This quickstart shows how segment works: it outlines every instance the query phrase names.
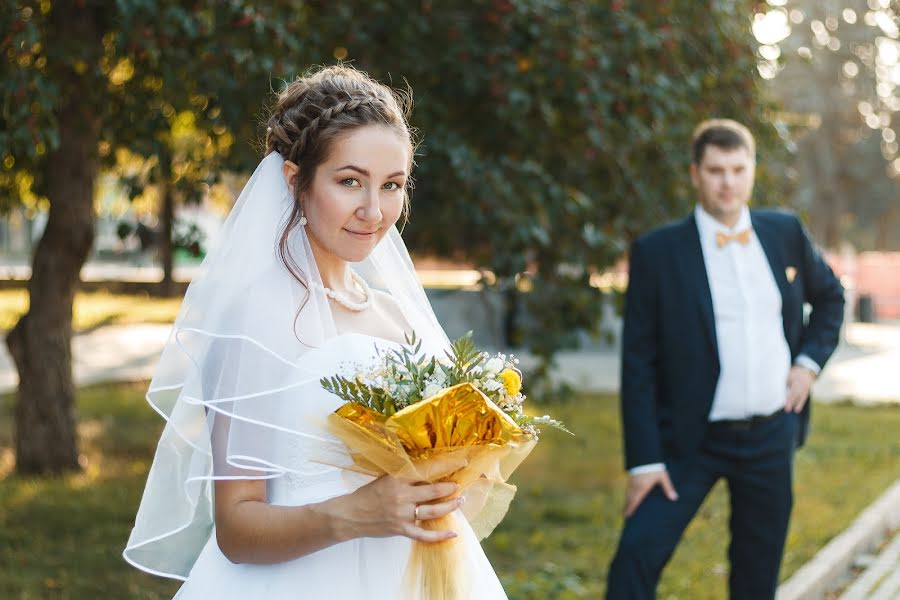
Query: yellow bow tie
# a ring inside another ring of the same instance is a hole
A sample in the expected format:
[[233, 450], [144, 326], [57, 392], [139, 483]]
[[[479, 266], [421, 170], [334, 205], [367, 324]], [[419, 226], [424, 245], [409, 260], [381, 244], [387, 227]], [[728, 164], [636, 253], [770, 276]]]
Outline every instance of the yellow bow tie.
[[721, 248], [730, 242], [736, 241], [742, 245], [746, 245], [750, 242], [752, 230], [752, 226], [744, 230], [730, 234], [719, 232], [716, 233], [716, 242], [718, 247]]

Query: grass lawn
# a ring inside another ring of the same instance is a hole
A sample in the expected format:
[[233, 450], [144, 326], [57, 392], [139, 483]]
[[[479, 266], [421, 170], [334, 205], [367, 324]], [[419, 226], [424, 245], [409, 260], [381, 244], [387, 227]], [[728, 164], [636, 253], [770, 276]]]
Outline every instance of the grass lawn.
[[[76, 295], [73, 310], [73, 325], [76, 333], [105, 325], [151, 323], [173, 323], [181, 304], [181, 298], [155, 298], [148, 295], [132, 295], [112, 294], [104, 292], [81, 292]], [[25, 289], [0, 290], [0, 331], [9, 331], [28, 308], [28, 295]]]
[[[124, 563], [120, 554], [129, 533], [161, 425], [157, 415], [142, 401], [146, 383], [85, 387], [79, 394], [80, 431], [86, 471], [59, 479], [20, 479], [11, 473], [11, 397], [0, 398], [0, 599], [73, 598], [171, 598], [178, 583], [143, 574]], [[616, 402], [610, 397], [586, 396], [547, 410], [565, 421], [579, 434], [576, 438], [549, 432], [514, 477], [520, 491], [504, 523], [484, 545], [512, 600], [601, 598], [607, 566], [617, 540], [625, 479], [621, 468], [620, 435]], [[795, 510], [783, 572], [785, 578], [798, 568], [900, 475], [900, 407], [866, 408], [816, 405], [811, 442], [798, 454]], [[662, 581], [659, 598], [701, 600], [726, 598], [727, 497], [723, 485], [716, 488], [689, 529]]]

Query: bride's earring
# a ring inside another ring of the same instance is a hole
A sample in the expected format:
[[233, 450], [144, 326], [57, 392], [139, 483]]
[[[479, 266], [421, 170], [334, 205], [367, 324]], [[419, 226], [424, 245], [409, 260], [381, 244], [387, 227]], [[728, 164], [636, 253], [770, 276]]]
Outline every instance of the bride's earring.
[[304, 209], [301, 202], [296, 202], [299, 207], [300, 217], [298, 221], [300, 227], [305, 227], [308, 223], [308, 221], [304, 213], [305, 213]]

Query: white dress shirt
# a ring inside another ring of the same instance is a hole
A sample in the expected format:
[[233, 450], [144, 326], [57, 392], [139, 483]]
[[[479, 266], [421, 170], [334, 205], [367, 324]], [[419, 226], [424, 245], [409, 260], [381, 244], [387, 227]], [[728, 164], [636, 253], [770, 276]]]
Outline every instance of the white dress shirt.
[[[716, 233], [732, 234], [752, 228], [749, 210], [745, 207], [737, 223], [731, 228], [726, 228], [698, 205], [694, 210], [713, 306], [720, 373], [709, 417], [709, 421], [744, 419], [758, 415], [768, 415], [784, 407], [787, 396], [787, 381], [791, 363], [790, 350], [784, 334], [782, 312], [782, 297], [766, 255], [755, 233], [751, 233], [749, 243], [745, 245], [733, 240], [719, 248]], [[661, 470], [665, 465], [656, 463], [635, 467], [629, 471], [633, 474]], [[795, 361], [818, 374], [820, 367], [807, 356], [801, 355]]]
[[745, 245], [733, 240], [720, 248], [716, 240], [717, 232], [731, 234], [752, 228], [749, 210], [745, 207], [736, 225], [728, 229], [698, 206], [695, 214], [712, 300], [720, 367], [720, 373], [709, 417], [711, 421], [747, 418], [756, 415], [770, 414], [785, 405], [787, 391], [786, 384], [791, 363], [790, 352], [783, 330], [782, 298], [767, 258], [755, 233], [751, 233], [749, 243]]

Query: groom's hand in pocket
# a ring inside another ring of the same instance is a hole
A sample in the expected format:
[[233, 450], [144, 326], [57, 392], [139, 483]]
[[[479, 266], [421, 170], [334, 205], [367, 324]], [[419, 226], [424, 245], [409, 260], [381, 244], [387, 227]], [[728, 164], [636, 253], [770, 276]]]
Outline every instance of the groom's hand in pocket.
[[790, 369], [787, 382], [787, 395], [785, 405], [785, 412], [801, 412], [809, 397], [810, 391], [816, 378], [816, 373], [805, 366], [795, 365]]
[[626, 492], [626, 500], [624, 512], [625, 518], [629, 518], [637, 509], [646, 497], [657, 485], [661, 487], [666, 496], [669, 500], [674, 501], [678, 499], [678, 495], [666, 470], [630, 475]]

